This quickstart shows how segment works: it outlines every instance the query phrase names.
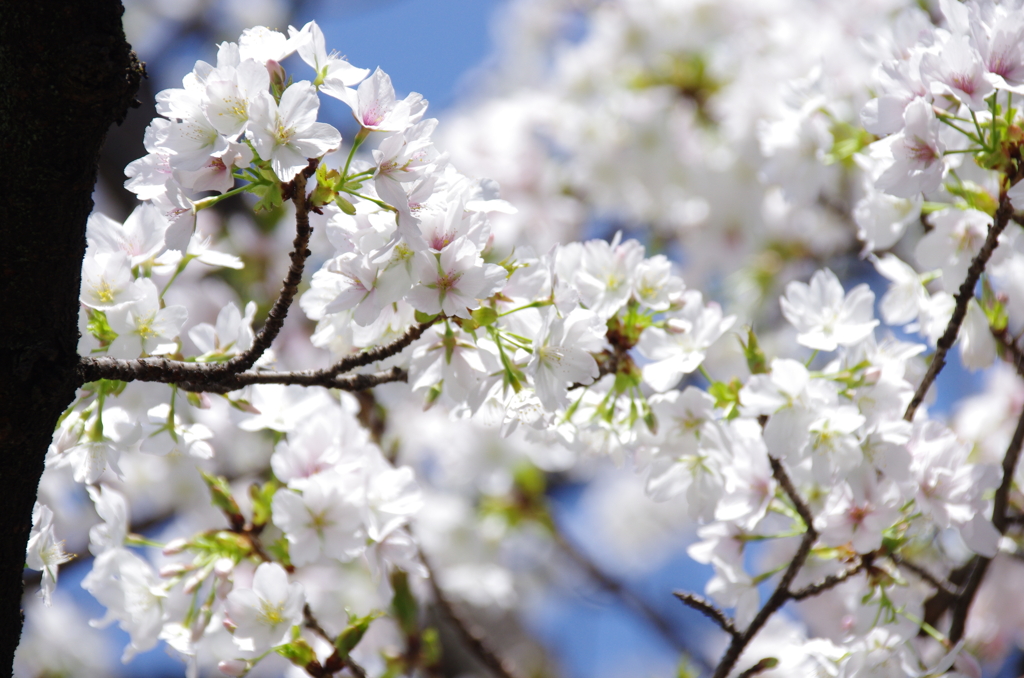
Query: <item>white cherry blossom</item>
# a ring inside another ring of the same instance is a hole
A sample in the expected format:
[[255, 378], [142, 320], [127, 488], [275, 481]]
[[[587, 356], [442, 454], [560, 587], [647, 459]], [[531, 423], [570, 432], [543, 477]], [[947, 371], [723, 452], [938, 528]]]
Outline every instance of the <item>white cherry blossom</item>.
[[855, 344], [869, 335], [879, 323], [873, 316], [874, 295], [866, 284], [858, 285], [847, 294], [835, 274], [827, 268], [814, 273], [809, 284], [793, 281], [786, 286], [786, 295], [779, 300], [785, 317], [798, 331], [797, 340], [800, 344], [816, 350], [833, 351], [840, 345], [847, 346]]
[[259, 92], [250, 105], [247, 133], [251, 138], [260, 157], [270, 161], [276, 175], [283, 181], [290, 181], [308, 165], [308, 159], [320, 157], [339, 148], [341, 143], [340, 133], [330, 125], [316, 121], [319, 102], [315, 87], [308, 81], [301, 81], [291, 84], [283, 93], [278, 104], [267, 90]]
[[226, 606], [236, 642], [241, 649], [260, 653], [285, 642], [294, 626], [301, 622], [305, 597], [302, 585], [297, 582], [290, 582], [286, 570], [277, 563], [262, 563], [256, 569], [251, 588], [237, 587], [227, 595]]

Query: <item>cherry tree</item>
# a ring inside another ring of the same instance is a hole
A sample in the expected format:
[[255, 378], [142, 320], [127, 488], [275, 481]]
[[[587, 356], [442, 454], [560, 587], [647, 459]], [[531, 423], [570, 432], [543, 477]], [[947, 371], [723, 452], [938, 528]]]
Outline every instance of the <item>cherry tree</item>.
[[[895, 1], [850, 16], [848, 5], [792, 2], [751, 17], [636, 0], [596, 5], [586, 39], [562, 45], [538, 87], [498, 70], [499, 94], [462, 113], [479, 123], [444, 132], [416, 92], [399, 99], [388, 74], [349, 63], [329, 48], [318, 25], [249, 28], [156, 97], [156, 116], [145, 132], [146, 155], [127, 165], [125, 185], [141, 202], [123, 223], [97, 212], [88, 216], [77, 303], [78, 351], [37, 354], [63, 365], [61, 411], [49, 442], [24, 552], [45, 604], [53, 603], [65, 552], [59, 501], [86, 494], [100, 522], [78, 528], [93, 558], [82, 585], [129, 636], [124, 662], [163, 641], [185, 661], [189, 676], [214, 665], [227, 676], [265, 670], [364, 676], [437, 673], [444, 649], [423, 605], [433, 604], [484, 668], [504, 678], [521, 674], [524, 662], [462, 613], [464, 606], [511, 608], [517, 586], [543, 569], [534, 543], [547, 543], [623, 601], [678, 650], [685, 675], [981, 675], [980, 662], [1001, 660], [1020, 621], [993, 601], [991, 591], [1020, 576], [1018, 462], [1024, 437], [1021, 401], [998, 382], [950, 422], [931, 409], [929, 397], [955, 346], [964, 367], [1020, 379], [1020, 204], [1024, 10], [1014, 4], [940, 2], [933, 15]], [[609, 577], [562, 533], [545, 488], [552, 472], [591, 482], [627, 464], [652, 501], [670, 502], [672, 520], [697, 532], [688, 554], [714, 571], [703, 592], [665, 592], [712, 621], [723, 641], [719, 653], [681, 642], [660, 614]], [[279, 285], [257, 330], [258, 305], [232, 291], [204, 310], [206, 272], [246, 269], [243, 252], [206, 230], [216, 206], [246, 200], [246, 208], [286, 223]], [[825, 26], [816, 64], [796, 58], [786, 40], [811, 14]], [[594, 216], [644, 231], [644, 242], [623, 235], [577, 240]], [[832, 270], [853, 260], [888, 283], [880, 301], [867, 283], [851, 284]], [[324, 97], [346, 104], [356, 125], [350, 139], [321, 115]], [[134, 513], [147, 505], [166, 525], [144, 536]], [[37, 389], [31, 360], [20, 352], [11, 375]], [[534, 558], [517, 572], [502, 561], [504, 544]], [[558, 2], [523, 0], [519, 11], [565, 12]], [[988, 429], [971, 424], [970, 407], [992, 409]], [[53, 659], [27, 646], [25, 665]], [[552, 40], [545, 22], [519, 28]], [[684, 247], [680, 263], [668, 257], [670, 240]], [[744, 109], [756, 80], [764, 99]], [[285, 324], [300, 311], [314, 329]], [[783, 608], [800, 610], [800, 623], [778, 615]], [[523, 180], [517, 154], [539, 183]]]

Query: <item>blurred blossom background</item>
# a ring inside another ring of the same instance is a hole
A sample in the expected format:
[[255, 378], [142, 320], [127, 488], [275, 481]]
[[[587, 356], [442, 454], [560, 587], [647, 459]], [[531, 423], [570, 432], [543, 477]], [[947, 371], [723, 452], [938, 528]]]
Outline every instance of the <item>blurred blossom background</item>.
[[[865, 239], [881, 239], [880, 216], [863, 204], [867, 182], [853, 155], [864, 146], [859, 119], [874, 68], [913, 33], [913, 21], [893, 19], [910, 8], [925, 19], [936, 7], [907, 0], [400, 0], [311, 2], [276, 0], [125, 0], [124, 29], [150, 75], [139, 96], [143, 105], [107, 136], [95, 209], [122, 221], [136, 204], [123, 186], [125, 165], [144, 154], [143, 131], [155, 114], [154, 93], [180, 84], [197, 59], [215, 61], [218, 42], [236, 40], [242, 29], [259, 24], [280, 30], [317, 20], [328, 44], [358, 67], [385, 69], [400, 96], [415, 90], [431, 102], [427, 115], [441, 119], [435, 143], [465, 175], [495, 179], [518, 214], [492, 214], [497, 247], [547, 252], [554, 244], [621, 233], [676, 261], [685, 283], [756, 329], [767, 354], [808, 359], [782, 318], [777, 300], [785, 285], [827, 265], [850, 287], [866, 281], [881, 299], [886, 285], [862, 257]], [[506, 439], [481, 424], [454, 420], [387, 385], [374, 394], [387, 411], [382, 447], [415, 468], [427, 501], [413, 529], [453, 601], [529, 675], [586, 678], [677, 676], [683, 665], [705, 671], [725, 648], [725, 635], [670, 595], [676, 590], [702, 592], [713, 571], [685, 553], [698, 536], [683, 496], [656, 503], [629, 458], [566, 449], [553, 441], [516, 435]], [[53, 607], [45, 610], [31, 593], [17, 675], [182, 676], [185, 667], [159, 647], [122, 666], [118, 656], [128, 637], [113, 627], [101, 630], [88, 626], [104, 610], [78, 586], [89, 568], [86, 531], [96, 520], [87, 499], [69, 478], [49, 477], [41, 490], [55, 510], [67, 549], [83, 555], [62, 570]], [[234, 299], [257, 299], [264, 313], [287, 264], [284, 254], [292, 237], [285, 214], [254, 217], [240, 200], [201, 212], [198, 227], [223, 249], [245, 259], [245, 268], [210, 275], [194, 266], [171, 292], [189, 306], [190, 322], [213, 322], [220, 308]], [[966, 440], [1003, 449], [1024, 400], [1021, 387], [1004, 366], [969, 374], [955, 357], [938, 380], [939, 399], [930, 411], [944, 415]], [[150, 457], [124, 468], [137, 530], [156, 539], [184, 520], [171, 511], [183, 495], [202, 497], [181, 469], [188, 459]], [[758, 642], [805, 632], [828, 635], [846, 605], [838, 592], [779, 614]], [[217, 448], [216, 469], [240, 484], [264, 471], [274, 443], [268, 436], [232, 430], [232, 443]], [[308, 342], [314, 325], [295, 311], [274, 349], [278, 363], [291, 369], [325, 366], [330, 357]], [[484, 675], [439, 616], [447, 675]], [[722, 341], [707, 361], [714, 376], [747, 373], [738, 342]], [[1016, 637], [992, 639], [988, 675], [1017, 675]], [[549, 506], [559, 538], [509, 508], [539, 497]], [[337, 600], [356, 609], [371, 596], [375, 583], [350, 573]], [[358, 129], [343, 103], [327, 99], [321, 116], [350, 140]], [[898, 253], [908, 257], [924, 231], [913, 221]], [[314, 233], [312, 271], [328, 250], [323, 227]], [[284, 663], [266, 662], [253, 675], [287, 674]], [[1002, 563], [1008, 581], [1021, 580], [1020, 564]], [[751, 547], [750, 563], [772, 555]], [[200, 666], [202, 675], [219, 675], [214, 666]]]

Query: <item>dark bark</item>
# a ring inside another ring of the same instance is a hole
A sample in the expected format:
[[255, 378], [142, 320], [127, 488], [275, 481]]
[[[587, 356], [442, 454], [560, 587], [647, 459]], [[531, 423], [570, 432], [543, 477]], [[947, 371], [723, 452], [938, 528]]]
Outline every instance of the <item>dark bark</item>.
[[0, 302], [4, 311], [0, 346], [0, 582], [0, 672], [9, 675], [22, 628], [21, 583], [32, 510], [54, 424], [73, 398], [76, 385], [78, 296], [87, 217], [91, 210], [99, 150], [110, 123], [123, 121], [144, 73], [126, 41], [121, 24], [122, 5], [116, 0], [81, 2], [32, 0], [5, 3], [0, 20], [0, 127], [3, 197], [0, 201]]

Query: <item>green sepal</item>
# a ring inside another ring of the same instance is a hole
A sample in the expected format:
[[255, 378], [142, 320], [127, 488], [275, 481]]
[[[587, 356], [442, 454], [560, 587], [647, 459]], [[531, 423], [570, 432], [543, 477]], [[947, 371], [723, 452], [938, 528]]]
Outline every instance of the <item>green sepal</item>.
[[652, 435], [656, 435], [658, 431], [658, 422], [655, 414], [646, 401], [643, 401], [643, 421]]
[[640, 369], [627, 361], [623, 361], [626, 365], [620, 364], [620, 369], [615, 375], [615, 379], [613, 389], [616, 393], [625, 393], [631, 389], [640, 387], [642, 382], [642, 373]]
[[337, 206], [346, 214], [351, 216], [356, 214], [356, 210], [353, 204], [339, 195], [336, 195], [334, 199]]
[[247, 400], [243, 398], [233, 399], [225, 395], [224, 397], [234, 409], [251, 414], [258, 414], [261, 412]]
[[121, 394], [127, 386], [127, 382], [116, 380], [102, 379], [83, 386], [88, 390], [92, 391], [98, 395], [107, 396], [117, 396]]
[[274, 648], [274, 651], [297, 666], [301, 667], [305, 667], [317, 661], [315, 652], [311, 646], [301, 637], [287, 644]]
[[441, 395], [443, 390], [443, 380], [430, 387], [427, 393], [424, 405], [424, 411], [429, 410]]
[[747, 341], [744, 343], [741, 337], [740, 341], [750, 374], [764, 374], [768, 373], [767, 360], [765, 355], [759, 345], [756, 335], [751, 327], [748, 327], [748, 334]]
[[200, 474], [210, 491], [213, 506], [221, 510], [228, 518], [233, 528], [238, 529], [244, 526], [245, 520], [235, 500], [232, 495], [227, 481], [224, 477], [212, 475], [200, 470]]
[[726, 419], [732, 419], [739, 416], [738, 403], [739, 405], [739, 392], [742, 387], [742, 382], [734, 378], [729, 383], [718, 381], [714, 382], [708, 387], [707, 392], [714, 397], [716, 401], [715, 406], [726, 410]]
[[475, 310], [471, 313], [473, 320], [476, 322], [477, 326], [487, 326], [493, 324], [498, 318], [498, 314], [496, 310], [490, 307], [484, 306]]
[[334, 201], [336, 197], [336, 193], [330, 189], [325, 187], [322, 184], [318, 184], [314, 189], [310, 196], [310, 203], [312, 206], [319, 207], [330, 203]]
[[376, 619], [384, 615], [379, 611], [374, 611], [363, 617], [358, 617], [350, 616], [349, 625], [339, 635], [334, 642], [335, 647], [342, 658], [347, 658], [349, 654], [359, 643], [367, 631], [370, 624]]
[[87, 325], [87, 331], [95, 338], [103, 344], [108, 344], [112, 342], [117, 338], [118, 334], [111, 329], [106, 318], [105, 312], [91, 309], [88, 314], [89, 319]]

